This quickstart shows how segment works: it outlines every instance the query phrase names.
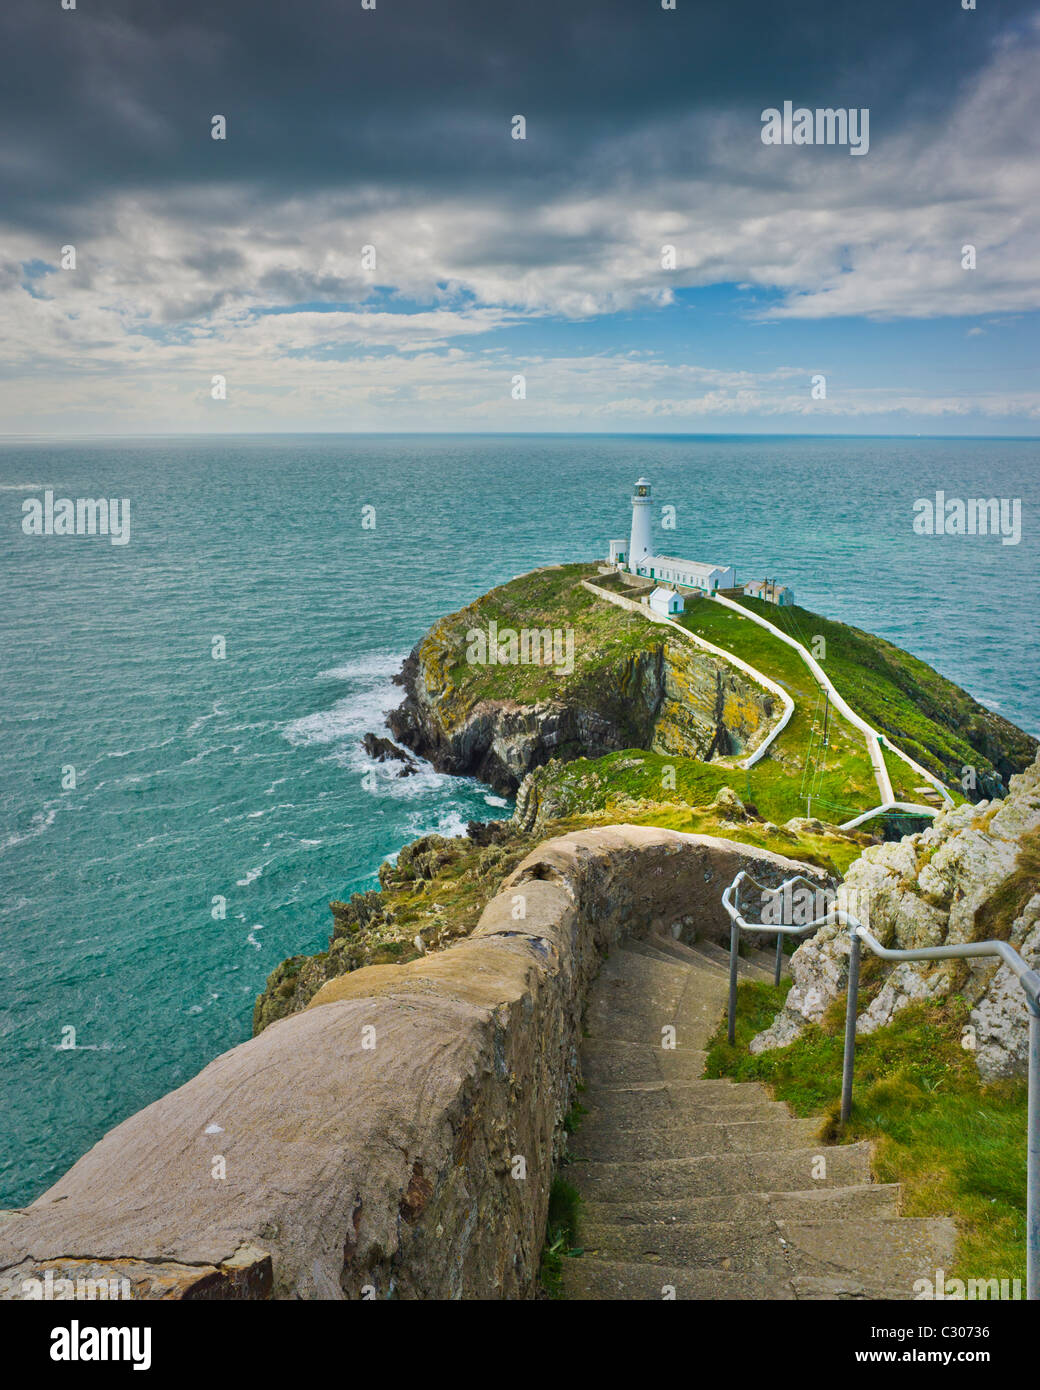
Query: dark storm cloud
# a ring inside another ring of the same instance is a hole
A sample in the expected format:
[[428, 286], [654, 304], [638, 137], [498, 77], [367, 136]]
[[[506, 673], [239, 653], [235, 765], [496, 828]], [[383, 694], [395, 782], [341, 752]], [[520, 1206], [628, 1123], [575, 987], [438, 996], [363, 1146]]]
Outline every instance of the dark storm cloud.
[[[3, 211], [8, 222], [55, 225], [69, 209], [118, 191], [175, 190], [178, 185], [252, 185], [259, 198], [380, 187], [445, 193], [509, 183], [514, 197], [526, 198], [611, 176], [610, 142], [640, 127], [696, 113], [746, 108], [756, 133], [761, 108], [782, 102], [872, 107], [873, 133], [913, 116], [939, 120], [963, 78], [986, 63], [994, 36], [1034, 8], [1017, 0], [987, 0], [976, 12], [963, 12], [956, 0], [774, 3], [683, 0], [669, 13], [653, 0], [380, 0], [375, 11], [362, 11], [359, 0], [164, 0], [82, 0], [76, 11], [63, 11], [56, 0], [5, 0], [0, 20]], [[698, 169], [698, 149], [665, 142], [645, 156], [662, 167]], [[530, 123], [526, 145], [508, 140], [508, 120], [519, 111]], [[217, 112], [229, 118], [228, 142], [209, 139], [209, 120]]]

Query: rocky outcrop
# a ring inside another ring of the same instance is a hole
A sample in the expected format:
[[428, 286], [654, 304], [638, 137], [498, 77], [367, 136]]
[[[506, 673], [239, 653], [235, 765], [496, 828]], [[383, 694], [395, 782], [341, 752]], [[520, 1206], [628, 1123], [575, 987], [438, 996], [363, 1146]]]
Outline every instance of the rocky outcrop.
[[419, 770], [414, 759], [404, 750], [398, 747], [392, 741], [369, 732], [365, 734], [361, 742], [368, 756], [377, 762], [398, 761], [404, 765], [397, 775], [403, 777], [413, 775]]
[[[428, 638], [408, 657], [400, 677], [407, 693], [403, 704], [388, 715], [388, 723], [396, 738], [445, 773], [476, 776], [503, 794], [512, 795], [527, 772], [554, 757], [599, 756], [647, 740], [663, 687], [661, 651], [653, 650], [622, 663], [602, 689], [603, 701], [594, 705], [586, 696], [524, 704], [511, 700], [480, 700], [470, 706], [462, 689], [435, 671]], [[620, 705], [627, 696], [628, 709], [621, 713], [609, 708], [612, 693]]]
[[476, 776], [506, 794], [514, 795], [526, 774], [553, 759], [593, 758], [632, 747], [707, 760], [741, 752], [774, 717], [774, 698], [731, 666], [671, 636], [664, 637], [648, 628], [646, 649], [603, 668], [594, 681], [559, 682], [560, 697], [526, 704], [509, 699], [468, 701], [466, 688], [451, 675], [459, 658], [452, 626], [438, 624], [410, 654], [398, 679], [407, 692], [403, 704], [387, 717], [394, 737], [445, 773]]
[[742, 866], [774, 884], [800, 865], [733, 842], [645, 827], [623, 826], [569, 835], [543, 844], [518, 865], [466, 940], [409, 964], [362, 968], [325, 985], [308, 1007], [213, 1061], [197, 1077], [114, 1128], [38, 1201], [0, 1224], [0, 1295], [17, 1299], [49, 1270], [60, 1277], [131, 1278], [134, 1295], [143, 1298], [525, 1298], [534, 1292], [554, 1164], [575, 1087], [583, 1007], [603, 956], [622, 935], [669, 929], [686, 918], [707, 936], [726, 933], [720, 890]]
[[[531, 835], [520, 834], [511, 821], [471, 823], [466, 837], [424, 836], [403, 846], [394, 862], [386, 861], [379, 870], [380, 889], [353, 894], [348, 901], [331, 901], [332, 928], [328, 949], [310, 956], [296, 954], [273, 969], [253, 1007], [253, 1031], [255, 1035], [277, 1020], [301, 1011], [327, 981], [369, 965], [401, 963], [441, 948], [469, 933], [504, 877], [537, 843]], [[444, 909], [442, 897], [453, 903], [451, 913]]]
[[[939, 815], [928, 829], [897, 842], [872, 846], [849, 868], [837, 900], [888, 948], [907, 949], [991, 939], [1008, 940], [1035, 969], [1040, 956], [1040, 757], [1024, 772], [1011, 778], [1007, 799], [954, 808]], [[1023, 991], [1009, 970], [988, 957], [966, 962], [902, 962], [882, 970], [880, 987], [862, 1010], [856, 1030], [865, 1035], [886, 1024], [910, 1003], [958, 992], [973, 1006], [967, 1043], [974, 1046], [979, 1073], [985, 1080], [1024, 1073], [1029, 1019]], [[828, 925], [796, 951], [791, 960], [792, 987], [782, 1013], [750, 1045], [757, 1052], [789, 1044], [808, 1023], [819, 1023], [829, 1005], [846, 989], [849, 945], [846, 931]]]

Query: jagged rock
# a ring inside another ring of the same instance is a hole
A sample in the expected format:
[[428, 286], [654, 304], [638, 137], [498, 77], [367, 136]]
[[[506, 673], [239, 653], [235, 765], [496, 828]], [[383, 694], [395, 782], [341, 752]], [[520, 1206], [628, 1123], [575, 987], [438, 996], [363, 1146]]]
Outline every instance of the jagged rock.
[[[1003, 963], [997, 971], [980, 1003], [973, 1009], [970, 1020], [975, 1033], [977, 1069], [984, 1081], [1025, 1074], [1028, 1060], [1029, 1016], [1022, 989], [1012, 971]], [[1040, 893], [1031, 898], [1024, 914], [1016, 922], [1011, 941], [1034, 969], [1040, 967]], [[1025, 936], [1020, 935], [1025, 926]]]
[[[409, 771], [416, 771], [414, 760], [409, 753], [399, 747], [390, 740], [368, 732], [361, 741], [364, 748], [369, 757], [378, 762], [384, 762], [390, 760], [402, 761]], [[398, 775], [409, 775], [407, 771]]]
[[499, 821], [484, 822], [470, 821], [467, 825], [467, 835], [475, 843], [483, 847], [500, 843], [514, 835], [515, 831], [510, 821]]
[[594, 758], [633, 747], [707, 760], [741, 751], [773, 720], [773, 698], [736, 669], [677, 637], [648, 628], [645, 651], [619, 656], [616, 667], [606, 666], [593, 681], [560, 682], [560, 698], [524, 704], [507, 698], [474, 700], [456, 674], [460, 653], [455, 615], [436, 624], [406, 659], [399, 681], [408, 692], [402, 705], [388, 716], [389, 727], [402, 744], [430, 761], [439, 772], [477, 776], [507, 796], [516, 793], [526, 774], [554, 759]]
[[[908, 950], [994, 938], [1010, 940], [1033, 965], [1040, 957], [1040, 893], [1034, 892], [1040, 870], [1040, 755], [1028, 769], [1010, 779], [1007, 798], [944, 810], [925, 831], [895, 842], [870, 846], [850, 867], [838, 894], [839, 903], [887, 947]], [[890, 967], [881, 989], [858, 1021], [858, 1031], [866, 1034], [890, 1022], [900, 1010], [915, 1001], [945, 997], [955, 986], [973, 1004], [972, 1021], [977, 1038], [976, 1063], [984, 1079], [1022, 1074], [1025, 1067], [1028, 1017], [1024, 993], [1010, 970], [985, 957], [971, 961], [966, 984], [963, 965], [902, 962]], [[782, 1012], [751, 1044], [755, 1052], [788, 1044], [809, 1022], [819, 1022], [828, 1007], [847, 987], [848, 933], [836, 927], [825, 927], [790, 958], [794, 983]], [[787, 828], [804, 827], [804, 821], [788, 821]]]
[[950, 988], [950, 970], [947, 965], [937, 969], [924, 963], [900, 962], [893, 968], [881, 990], [857, 1022], [857, 1033], [867, 1035], [890, 1023], [895, 1015], [910, 1003], [944, 996]]
[[801, 835], [806, 833], [819, 834], [823, 832], [825, 828], [824, 824], [815, 818], [793, 817], [784, 823], [784, 830], [795, 835]]
[[796, 1038], [808, 1023], [819, 1023], [831, 1002], [846, 988], [848, 973], [849, 939], [846, 931], [836, 926], [822, 927], [812, 941], [804, 944], [795, 951], [790, 960], [790, 971], [793, 981], [784, 1008], [776, 1017], [772, 1025], [752, 1039], [750, 1049], [754, 1054], [788, 1045]]
[[723, 786], [718, 791], [711, 805], [711, 809], [717, 812], [722, 816], [732, 821], [742, 821], [748, 818], [744, 804], [738, 794], [731, 787]]

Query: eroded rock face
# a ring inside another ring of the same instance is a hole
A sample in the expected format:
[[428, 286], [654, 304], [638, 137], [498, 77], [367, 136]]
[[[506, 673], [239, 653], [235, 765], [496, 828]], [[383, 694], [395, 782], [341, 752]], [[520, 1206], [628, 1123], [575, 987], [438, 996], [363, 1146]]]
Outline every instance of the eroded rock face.
[[[976, 1033], [976, 1058], [980, 1076], [989, 1080], [1025, 1074], [1028, 1060], [1028, 1015], [1021, 1005], [1022, 989], [1010, 969], [1002, 963], [970, 1018]], [[1012, 942], [1024, 957], [1034, 965], [1040, 958], [1040, 893], [1031, 898], [1026, 911], [1016, 922]], [[1014, 938], [1024, 931], [1021, 942]]]
[[583, 1007], [603, 955], [625, 933], [663, 931], [691, 922], [702, 935], [726, 935], [720, 892], [741, 867], [773, 885], [806, 866], [735, 842], [647, 827], [621, 826], [569, 835], [545, 842], [517, 866], [467, 939], [405, 965], [371, 965], [327, 982], [307, 1007], [211, 1062], [197, 1077], [114, 1128], [38, 1201], [0, 1223], [0, 1297], [22, 1298], [24, 1283], [51, 1273], [131, 1280], [134, 1298], [358, 1298], [369, 1288], [380, 1298], [524, 1298], [534, 1292], [555, 1157], [576, 1085]]
[[[927, 830], [897, 842], [870, 846], [850, 868], [838, 895], [839, 902], [888, 948], [909, 949], [998, 938], [1009, 941], [1035, 969], [1040, 959], [1040, 893], [1036, 892], [1040, 866], [1040, 755], [1026, 771], [1011, 778], [1007, 799], [957, 807], [938, 816]], [[901, 962], [889, 969], [881, 989], [860, 1016], [856, 1031], [866, 1034], [888, 1023], [902, 1008], [919, 999], [941, 998], [955, 988], [971, 1002], [978, 1071], [985, 1080], [1024, 1073], [1029, 1016], [1023, 991], [1008, 968], [982, 957], [966, 968], [953, 963]], [[789, 1044], [809, 1022], [819, 1022], [828, 1005], [846, 990], [849, 946], [845, 930], [827, 926], [795, 952], [790, 963], [794, 984], [782, 1013], [750, 1045], [757, 1052]]]
[[407, 692], [403, 704], [387, 717], [394, 736], [443, 772], [476, 776], [508, 795], [516, 792], [526, 774], [554, 758], [597, 757], [631, 747], [646, 747], [662, 753], [706, 759], [741, 752], [775, 718], [773, 697], [730, 666], [680, 639], [648, 629], [646, 650], [603, 671], [594, 684], [580, 683], [572, 689], [561, 679], [561, 698], [524, 705], [511, 700], [482, 700], [472, 705], [450, 675], [459, 654], [449, 643], [449, 627], [439, 623], [410, 654], [398, 679]]

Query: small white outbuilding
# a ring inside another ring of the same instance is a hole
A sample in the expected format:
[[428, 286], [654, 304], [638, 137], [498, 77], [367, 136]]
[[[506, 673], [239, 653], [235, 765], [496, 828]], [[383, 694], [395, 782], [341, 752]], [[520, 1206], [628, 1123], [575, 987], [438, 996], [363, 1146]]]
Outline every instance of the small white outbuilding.
[[674, 590], [659, 585], [652, 592], [649, 599], [649, 606], [655, 612], [663, 616], [670, 616], [684, 612], [684, 601], [682, 596]]

